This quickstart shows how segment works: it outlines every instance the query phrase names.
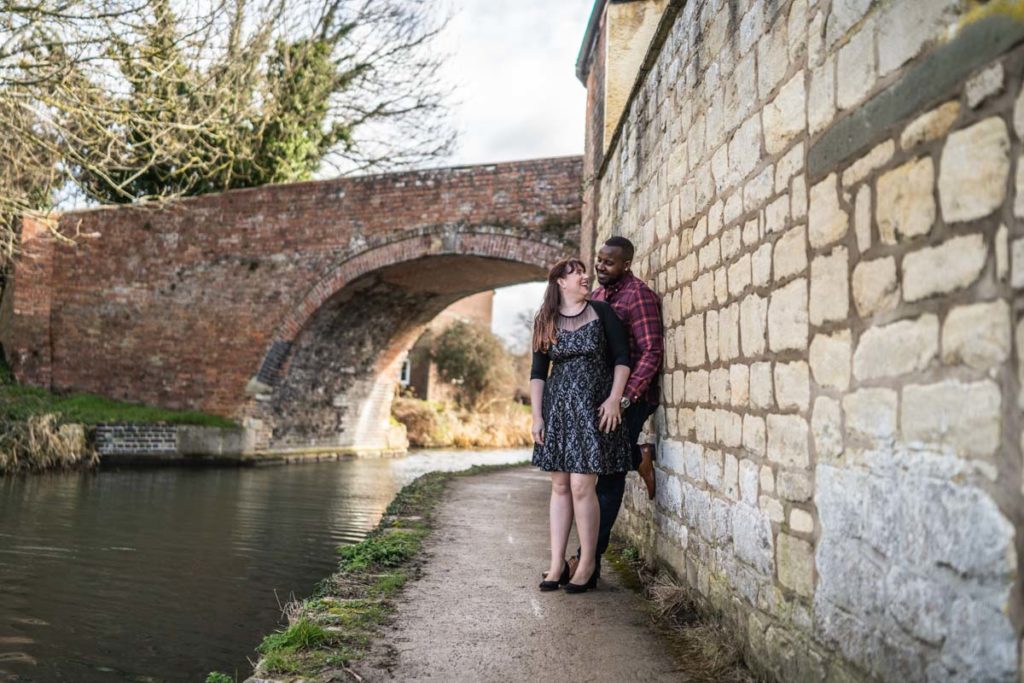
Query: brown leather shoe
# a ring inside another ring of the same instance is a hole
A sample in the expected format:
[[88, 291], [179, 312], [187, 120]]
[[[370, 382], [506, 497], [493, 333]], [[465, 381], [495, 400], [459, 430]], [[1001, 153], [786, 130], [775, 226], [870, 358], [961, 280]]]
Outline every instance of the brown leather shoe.
[[656, 483], [654, 471], [653, 458], [654, 450], [652, 444], [644, 444], [640, 446], [641, 456], [641, 461], [637, 470], [647, 489], [649, 499], [654, 499], [656, 491]]

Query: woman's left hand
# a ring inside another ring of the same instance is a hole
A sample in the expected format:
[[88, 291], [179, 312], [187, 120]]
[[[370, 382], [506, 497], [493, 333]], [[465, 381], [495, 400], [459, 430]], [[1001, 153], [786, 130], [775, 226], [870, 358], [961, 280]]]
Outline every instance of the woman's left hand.
[[618, 428], [621, 421], [621, 408], [619, 400], [609, 397], [599, 408], [599, 429], [603, 432], [611, 432]]

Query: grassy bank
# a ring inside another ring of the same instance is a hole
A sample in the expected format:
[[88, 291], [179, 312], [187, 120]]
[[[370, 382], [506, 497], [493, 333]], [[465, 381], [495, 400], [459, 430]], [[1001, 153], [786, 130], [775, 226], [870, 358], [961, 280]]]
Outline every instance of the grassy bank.
[[504, 401], [493, 404], [486, 409], [472, 412], [457, 409], [442, 403], [402, 397], [394, 400], [392, 407], [392, 416], [406, 427], [409, 444], [414, 447], [447, 448], [503, 448], [528, 446], [532, 443], [530, 407], [510, 401]]
[[[370, 656], [382, 657], [374, 645], [379, 639], [380, 629], [394, 614], [397, 593], [419, 572], [419, 553], [423, 542], [433, 528], [434, 512], [449, 482], [455, 478], [514, 467], [519, 465], [477, 466], [458, 473], [427, 473], [402, 489], [388, 507], [380, 523], [362, 543], [339, 548], [338, 570], [319, 584], [310, 598], [288, 604], [284, 609], [289, 626], [265, 637], [257, 649], [260, 656], [254, 675], [262, 680], [326, 682], [336, 680], [358, 680], [358, 675], [349, 668], [352, 664]], [[231, 680], [218, 672], [210, 673], [209, 681]]]
[[43, 389], [19, 385], [14, 379], [9, 367], [0, 352], [0, 474], [96, 465], [98, 459], [87, 438], [87, 427], [103, 423], [159, 423], [232, 427], [236, 425], [229, 420], [195, 411], [173, 411], [116, 401], [90, 394], [80, 393], [57, 394]]

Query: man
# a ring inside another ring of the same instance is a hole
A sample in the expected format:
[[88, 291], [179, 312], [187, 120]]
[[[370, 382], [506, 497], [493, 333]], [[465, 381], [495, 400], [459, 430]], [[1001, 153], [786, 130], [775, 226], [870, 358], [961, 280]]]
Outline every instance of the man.
[[[637, 441], [649, 416], [655, 412], [659, 401], [658, 377], [663, 357], [663, 332], [658, 295], [630, 271], [635, 246], [627, 239], [616, 236], [607, 240], [598, 252], [595, 270], [599, 286], [591, 299], [609, 303], [626, 328], [629, 338], [631, 371], [622, 400], [623, 418], [633, 449], [633, 465], [646, 485], [649, 498], [653, 499], [655, 494], [653, 447], [649, 444], [638, 446]], [[596, 572], [600, 574], [600, 559], [608, 545], [611, 531], [618, 514], [624, 494], [626, 472], [598, 476], [597, 489], [600, 511], [600, 521], [596, 553], [598, 562]]]

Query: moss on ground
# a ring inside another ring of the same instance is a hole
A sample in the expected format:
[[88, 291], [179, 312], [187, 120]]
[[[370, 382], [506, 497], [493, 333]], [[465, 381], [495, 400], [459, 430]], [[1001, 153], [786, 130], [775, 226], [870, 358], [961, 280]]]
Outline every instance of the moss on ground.
[[427, 473], [401, 489], [390, 504], [378, 526], [360, 543], [339, 548], [338, 571], [320, 583], [311, 597], [288, 605], [285, 610], [290, 626], [265, 637], [258, 649], [261, 657], [255, 675], [283, 680], [331, 681], [346, 678], [350, 672], [349, 666], [368, 655], [379, 637], [381, 627], [393, 617], [399, 592], [419, 571], [419, 553], [434, 524], [434, 514], [448, 484], [455, 478], [517, 467], [521, 464], [478, 466], [456, 473]]

